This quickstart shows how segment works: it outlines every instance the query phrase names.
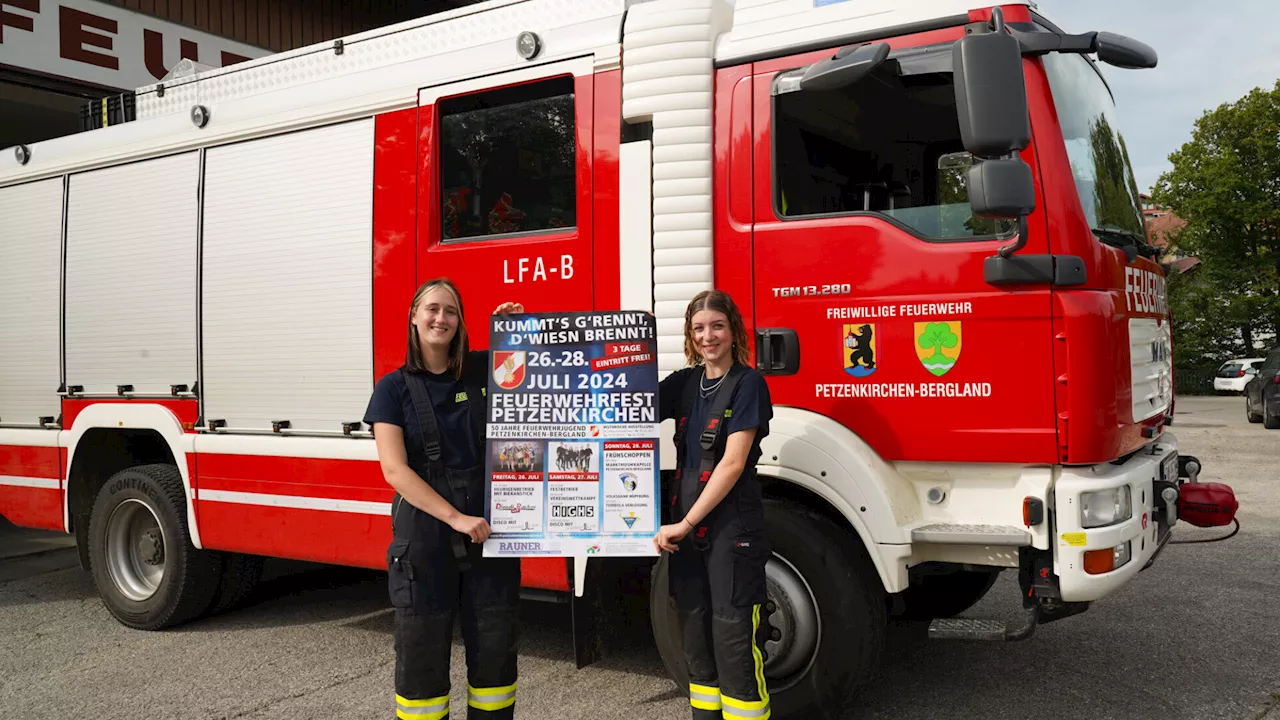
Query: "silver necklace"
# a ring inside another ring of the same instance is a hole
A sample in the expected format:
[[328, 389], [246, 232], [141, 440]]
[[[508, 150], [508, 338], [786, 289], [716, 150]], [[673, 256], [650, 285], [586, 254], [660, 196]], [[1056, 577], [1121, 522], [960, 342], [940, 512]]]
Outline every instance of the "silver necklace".
[[705, 399], [715, 392], [723, 382], [728, 373], [726, 373], [718, 379], [709, 387], [703, 384], [703, 382], [706, 378], [705, 367], [699, 381], [700, 393], [701, 397]]

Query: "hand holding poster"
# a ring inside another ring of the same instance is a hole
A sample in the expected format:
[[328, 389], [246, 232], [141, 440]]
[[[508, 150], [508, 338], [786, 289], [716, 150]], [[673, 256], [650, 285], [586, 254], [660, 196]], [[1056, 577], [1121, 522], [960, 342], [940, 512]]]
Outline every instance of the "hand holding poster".
[[484, 548], [485, 556], [652, 556], [656, 553], [650, 540], [658, 529], [658, 447], [659, 431], [655, 320], [650, 313], [621, 311], [506, 315], [492, 317], [490, 344], [492, 363], [489, 386], [486, 517], [493, 531]]

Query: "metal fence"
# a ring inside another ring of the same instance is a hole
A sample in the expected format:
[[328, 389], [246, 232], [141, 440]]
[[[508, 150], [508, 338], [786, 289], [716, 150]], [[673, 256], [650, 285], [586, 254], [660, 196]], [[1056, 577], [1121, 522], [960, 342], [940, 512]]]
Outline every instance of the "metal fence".
[[1216, 375], [1217, 367], [1200, 367], [1175, 367], [1175, 395], [1207, 395], [1214, 394], [1213, 381]]

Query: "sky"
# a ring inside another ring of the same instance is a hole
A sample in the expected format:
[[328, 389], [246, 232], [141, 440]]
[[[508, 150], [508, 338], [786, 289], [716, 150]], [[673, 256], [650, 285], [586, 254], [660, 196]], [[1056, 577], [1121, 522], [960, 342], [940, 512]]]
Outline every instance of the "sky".
[[1125, 70], [1104, 64], [1100, 65], [1115, 95], [1120, 125], [1141, 191], [1148, 193], [1162, 172], [1172, 169], [1167, 157], [1191, 139], [1194, 123], [1206, 111], [1239, 99], [1256, 87], [1273, 88], [1280, 75], [1280, 0], [1035, 0], [1040, 12], [1066, 32], [1108, 31], [1132, 37], [1153, 47], [1159, 55], [1158, 67], [1148, 70]]

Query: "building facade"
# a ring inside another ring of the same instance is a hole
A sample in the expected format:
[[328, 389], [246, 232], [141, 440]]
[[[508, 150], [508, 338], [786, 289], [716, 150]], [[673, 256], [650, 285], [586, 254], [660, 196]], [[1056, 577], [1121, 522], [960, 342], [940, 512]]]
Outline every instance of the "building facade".
[[469, 4], [469, 0], [177, 0], [4, 0], [0, 5], [0, 149], [74, 133], [84, 127], [119, 121], [97, 115], [103, 105], [92, 102], [162, 80], [177, 63], [185, 58], [204, 66], [218, 67], [308, 45]]

